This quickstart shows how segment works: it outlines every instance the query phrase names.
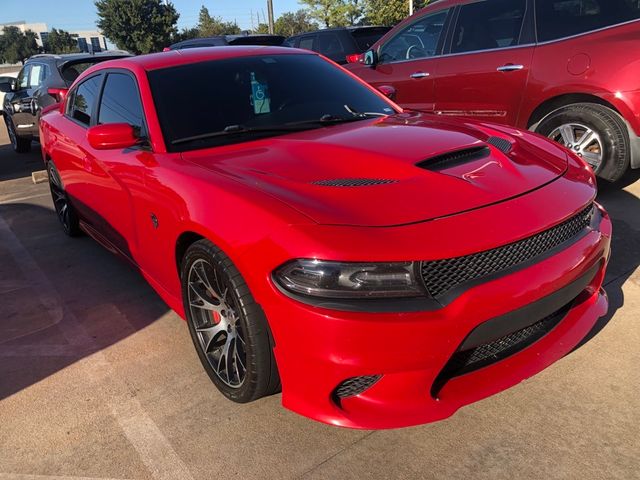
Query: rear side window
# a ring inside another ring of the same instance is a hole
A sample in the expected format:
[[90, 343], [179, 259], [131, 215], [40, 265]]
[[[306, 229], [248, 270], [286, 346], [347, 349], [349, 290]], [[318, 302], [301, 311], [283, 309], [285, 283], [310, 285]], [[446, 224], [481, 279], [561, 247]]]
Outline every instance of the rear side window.
[[337, 34], [333, 33], [324, 33], [319, 35], [318, 36], [318, 51], [322, 54], [330, 58], [340, 57], [344, 57], [346, 55], [342, 44]]
[[98, 115], [98, 124], [119, 123], [126, 123], [134, 127], [140, 136], [144, 136], [144, 118], [142, 105], [135, 80], [127, 74], [109, 73], [106, 79], [100, 104]]
[[523, 25], [526, 8], [526, 0], [488, 0], [465, 5], [461, 7], [454, 33], [452, 43], [451, 53], [460, 53], [504, 48], [518, 45]]
[[101, 74], [87, 79], [77, 87], [69, 99], [67, 114], [72, 118], [84, 125], [89, 126], [94, 114], [94, 107], [96, 99], [99, 93], [102, 78]]
[[383, 28], [375, 28], [359, 29], [351, 31], [351, 34], [359, 50], [358, 53], [362, 53], [368, 50], [381, 38], [391, 29], [385, 27]]
[[303, 37], [300, 39], [299, 48], [302, 49], [311, 50], [315, 51], [316, 49], [316, 37], [315, 35], [313, 36], [309, 36]]
[[536, 6], [537, 28], [538, 41], [542, 42], [554, 40], [580, 34], [633, 20], [640, 19], [640, 1], [636, 0], [537, 0]]

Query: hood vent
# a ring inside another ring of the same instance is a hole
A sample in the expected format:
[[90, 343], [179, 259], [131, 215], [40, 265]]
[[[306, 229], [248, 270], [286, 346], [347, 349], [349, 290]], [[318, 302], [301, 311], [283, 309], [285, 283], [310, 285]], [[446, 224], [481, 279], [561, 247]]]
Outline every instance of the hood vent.
[[445, 154], [434, 157], [417, 164], [418, 167], [429, 170], [438, 171], [450, 168], [487, 157], [490, 155], [490, 149], [486, 146], [479, 146], [461, 150], [449, 152]]
[[506, 154], [510, 152], [512, 148], [512, 144], [506, 139], [499, 137], [492, 136], [487, 139], [486, 143], [491, 145], [502, 151], [502, 152]]
[[315, 185], [330, 187], [360, 187], [381, 185], [397, 183], [397, 180], [387, 179], [359, 178], [346, 178], [340, 179], [320, 180], [311, 183]]

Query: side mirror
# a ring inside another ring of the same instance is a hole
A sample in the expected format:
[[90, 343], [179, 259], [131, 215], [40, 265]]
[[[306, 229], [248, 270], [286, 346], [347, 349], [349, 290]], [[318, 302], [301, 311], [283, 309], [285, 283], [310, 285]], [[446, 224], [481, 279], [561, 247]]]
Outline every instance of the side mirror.
[[125, 149], [133, 147], [139, 143], [139, 139], [134, 129], [131, 125], [124, 123], [108, 124], [98, 125], [91, 127], [87, 130], [87, 138], [91, 147], [97, 150]]
[[391, 86], [383, 85], [379, 87], [378, 86], [378, 90], [384, 95], [388, 98], [392, 100], [395, 100], [396, 94], [397, 92], [395, 88]]
[[9, 82], [3, 82], [1, 83], [0, 84], [0, 92], [5, 93], [9, 93], [13, 91], [13, 88], [11, 83]]
[[364, 64], [372, 67], [376, 66], [379, 60], [377, 52], [374, 50], [368, 50], [364, 55]]
[[65, 99], [68, 92], [68, 89], [62, 88], [49, 88], [47, 91], [48, 94], [54, 98], [55, 98], [57, 103], [63, 102]]

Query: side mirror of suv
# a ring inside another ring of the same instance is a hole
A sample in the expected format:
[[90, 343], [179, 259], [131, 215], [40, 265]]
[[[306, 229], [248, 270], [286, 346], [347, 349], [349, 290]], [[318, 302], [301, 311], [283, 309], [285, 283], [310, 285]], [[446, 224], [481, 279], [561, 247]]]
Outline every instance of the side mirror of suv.
[[13, 87], [11, 83], [9, 82], [3, 82], [1, 83], [0, 84], [0, 92], [5, 93], [9, 93], [13, 91]]
[[376, 51], [372, 49], [373, 50], [368, 50], [364, 55], [364, 64], [368, 66], [375, 67], [377, 64], [379, 60], [378, 55]]

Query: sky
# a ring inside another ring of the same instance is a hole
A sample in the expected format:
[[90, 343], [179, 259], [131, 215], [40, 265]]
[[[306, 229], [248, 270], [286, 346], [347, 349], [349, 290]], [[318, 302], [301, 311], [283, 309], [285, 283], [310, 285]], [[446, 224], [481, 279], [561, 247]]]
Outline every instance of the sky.
[[[59, 28], [67, 30], [95, 30], [96, 14], [93, 0], [0, 0], [0, 23], [5, 23], [25, 20], [29, 23], [41, 22], [46, 23], [49, 28]], [[236, 20], [242, 29], [250, 29], [252, 25], [251, 14], [253, 10], [253, 23], [257, 23], [256, 14], [260, 12], [261, 19], [267, 9], [265, 0], [171, 0], [180, 15], [178, 24], [179, 28], [192, 27], [197, 23], [199, 8], [204, 4], [212, 15], [221, 16], [224, 20], [231, 21]], [[282, 13], [299, 9], [300, 5], [297, 0], [273, 0], [276, 17]]]

